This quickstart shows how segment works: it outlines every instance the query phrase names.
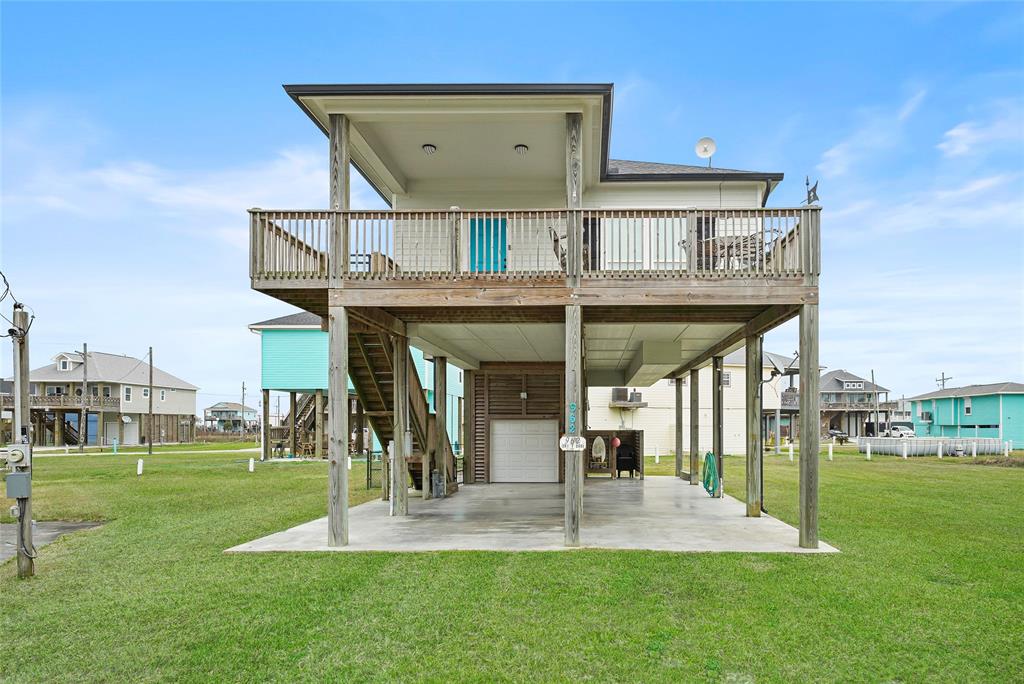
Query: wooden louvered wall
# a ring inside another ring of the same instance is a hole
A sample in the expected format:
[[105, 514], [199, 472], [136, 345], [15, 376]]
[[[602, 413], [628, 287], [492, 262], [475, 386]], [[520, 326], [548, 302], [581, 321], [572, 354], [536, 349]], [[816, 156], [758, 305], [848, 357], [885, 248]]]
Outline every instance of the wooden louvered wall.
[[[558, 418], [561, 429], [564, 382], [564, 364], [516, 364], [483, 363], [479, 370], [468, 372], [467, 383], [470, 389], [466, 414], [470, 424], [466, 426], [472, 440], [467, 446], [470, 462], [466, 464], [471, 480], [478, 483], [489, 482], [489, 449], [490, 421], [494, 418]], [[524, 391], [527, 396], [525, 400], [521, 396]]]

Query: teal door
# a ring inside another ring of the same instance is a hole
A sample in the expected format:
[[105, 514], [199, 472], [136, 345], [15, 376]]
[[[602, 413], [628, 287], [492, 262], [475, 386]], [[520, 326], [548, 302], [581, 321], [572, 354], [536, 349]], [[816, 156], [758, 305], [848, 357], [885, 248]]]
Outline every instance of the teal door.
[[483, 273], [504, 272], [507, 268], [507, 218], [483, 219], [470, 218], [470, 233], [469, 247], [470, 251], [470, 272]]

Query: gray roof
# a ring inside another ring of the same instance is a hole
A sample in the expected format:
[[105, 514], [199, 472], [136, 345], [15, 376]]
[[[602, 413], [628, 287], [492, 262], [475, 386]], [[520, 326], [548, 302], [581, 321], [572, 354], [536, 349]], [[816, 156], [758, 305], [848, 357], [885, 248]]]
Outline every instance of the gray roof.
[[941, 398], [1004, 394], [1024, 394], [1024, 383], [1012, 382], [973, 385], [957, 388], [950, 388], [939, 390], [908, 398], [909, 401], [915, 401]]
[[710, 180], [730, 179], [741, 180], [749, 179], [782, 181], [783, 173], [746, 171], [705, 166], [608, 159], [607, 175], [611, 178], [641, 180], [645, 177], [661, 180], [675, 176], [684, 179], [700, 179], [705, 176]]
[[299, 312], [263, 321], [251, 324], [249, 329], [255, 329], [273, 327], [281, 327], [312, 326], [321, 327], [321, 317], [315, 314], [305, 311]]
[[[88, 355], [88, 381], [142, 385], [148, 385], [149, 366], [147, 361], [129, 356], [90, 351]], [[76, 352], [64, 352], [55, 356], [54, 363], [30, 371], [30, 382], [81, 382], [83, 377], [82, 355]], [[193, 385], [154, 366], [153, 373], [153, 383], [154, 387], [192, 390], [198, 390], [197, 386]], [[63, 371], [59, 370], [57, 358], [65, 356], [76, 362], [71, 370]]]
[[844, 370], [840, 369], [831, 371], [822, 375], [820, 379], [819, 388], [820, 392], [838, 392], [849, 391], [844, 389], [843, 382], [848, 381], [864, 382], [864, 391], [873, 392], [891, 392], [887, 388], [871, 383], [870, 381]]
[[256, 409], [248, 406], [244, 406], [238, 402], [219, 402], [207, 408], [204, 411], [219, 410], [224, 410], [254, 412], [257, 410]]
[[[770, 352], [764, 350], [763, 355], [763, 367], [777, 367], [784, 372], [793, 362], [793, 358]], [[744, 366], [746, 362], [745, 352], [745, 348], [741, 348], [723, 357], [723, 365], [738, 366]]]

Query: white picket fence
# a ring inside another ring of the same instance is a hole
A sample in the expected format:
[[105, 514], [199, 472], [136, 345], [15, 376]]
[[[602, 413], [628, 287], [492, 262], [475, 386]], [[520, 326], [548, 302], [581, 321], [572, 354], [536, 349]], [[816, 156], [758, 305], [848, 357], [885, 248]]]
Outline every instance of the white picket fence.
[[969, 457], [973, 454], [1002, 454], [1004, 450], [1004, 442], [997, 438], [891, 438], [857, 437], [858, 451], [865, 454], [870, 443], [872, 454], [904, 455], [904, 444], [907, 456], [953, 456], [960, 455]]

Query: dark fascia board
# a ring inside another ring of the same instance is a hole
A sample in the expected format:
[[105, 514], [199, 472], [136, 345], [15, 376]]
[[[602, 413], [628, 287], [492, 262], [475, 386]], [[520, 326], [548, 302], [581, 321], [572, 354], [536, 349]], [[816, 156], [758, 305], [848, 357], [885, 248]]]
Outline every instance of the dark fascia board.
[[[602, 97], [602, 143], [600, 177], [601, 182], [749, 181], [777, 183], [783, 180], [783, 174], [774, 172], [645, 174], [608, 174], [609, 151], [614, 87], [612, 83], [528, 84], [505, 83], [487, 84], [472, 83], [450, 84], [292, 84], [283, 86], [285, 91], [325, 135], [329, 134], [328, 130], [302, 101], [302, 97], [417, 95], [455, 96], [522, 95], [597, 95]], [[390, 206], [390, 198], [377, 188], [356, 164], [357, 170]]]

